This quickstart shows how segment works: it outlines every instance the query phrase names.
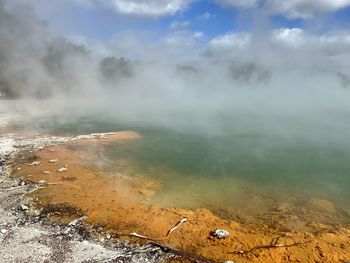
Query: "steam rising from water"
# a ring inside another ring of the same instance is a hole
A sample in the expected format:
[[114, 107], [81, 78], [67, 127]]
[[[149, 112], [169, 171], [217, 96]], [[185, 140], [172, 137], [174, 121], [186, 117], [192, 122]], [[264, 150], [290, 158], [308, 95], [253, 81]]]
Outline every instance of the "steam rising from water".
[[[166, 206], [202, 207], [210, 203], [220, 208], [228, 206], [235, 208], [243, 207], [253, 211], [264, 206], [266, 198], [260, 198], [257, 191], [276, 189], [283, 194], [288, 187], [291, 193], [324, 196], [329, 199], [338, 199], [348, 207], [348, 199], [350, 140], [350, 79], [349, 38], [346, 32], [330, 33], [320, 36], [313, 35], [300, 29], [270, 29], [264, 17], [258, 17], [260, 24], [253, 33], [233, 32], [213, 39], [204, 45], [195, 41], [202, 36], [183, 29], [152, 45], [142, 38], [131, 33], [120, 36], [115, 40], [97, 45], [79, 44], [63, 37], [53, 36], [46, 23], [37, 18], [33, 9], [27, 6], [13, 4], [21, 1], [0, 0], [0, 92], [6, 94], [6, 98], [19, 99], [15, 104], [0, 102], [0, 112], [11, 110], [25, 112], [28, 118], [20, 122], [21, 127], [86, 133], [91, 132], [105, 132], [123, 129], [134, 129], [141, 132], [145, 138], [134, 144], [106, 146], [106, 155], [112, 159], [126, 159], [136, 165], [128, 170], [154, 177], [167, 185], [167, 191], [155, 197]], [[251, 205], [251, 195], [245, 195], [240, 187], [247, 185], [254, 188], [255, 203]], [[192, 198], [197, 195], [197, 204]]]
[[[350, 113], [348, 63], [342, 57], [349, 49], [345, 37], [328, 35], [321, 39], [299, 30], [278, 30], [262, 29], [254, 33], [234, 33], [214, 39], [206, 45], [198, 46], [186, 32], [180, 32], [169, 42], [150, 45], [145, 40], [131, 36], [121, 37], [113, 43], [116, 51], [106, 57], [85, 45], [78, 45], [63, 37], [53, 37], [49, 31], [47, 24], [36, 17], [34, 10], [27, 6], [8, 4], [11, 2], [2, 0], [0, 4], [0, 90], [10, 98], [50, 99], [49, 106], [63, 117], [84, 115], [101, 116], [109, 121], [128, 121], [165, 126], [182, 130], [218, 134], [226, 132], [229, 123], [239, 128], [243, 133], [256, 132], [286, 136], [297, 135], [325, 140], [331, 138], [342, 141], [347, 138], [348, 125], [346, 120]], [[22, 104], [33, 110], [38, 103]], [[183, 44], [174, 46], [176, 40]], [[43, 109], [49, 105], [43, 101]]]

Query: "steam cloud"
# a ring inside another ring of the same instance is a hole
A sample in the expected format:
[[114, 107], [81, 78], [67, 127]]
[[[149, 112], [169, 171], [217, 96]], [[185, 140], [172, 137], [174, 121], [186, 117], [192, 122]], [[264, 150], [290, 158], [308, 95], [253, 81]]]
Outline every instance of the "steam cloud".
[[[55, 99], [57, 104], [52, 104], [58, 110], [63, 108], [88, 114], [98, 112], [110, 117], [184, 127], [198, 124], [202, 127], [212, 127], [217, 118], [244, 116], [244, 120], [239, 125], [255, 129], [283, 132], [288, 132], [301, 123], [311, 123], [322, 129], [326, 127], [339, 130], [347, 129], [347, 124], [337, 120], [338, 114], [350, 116], [349, 91], [350, 84], [348, 55], [350, 48], [347, 34], [343, 32], [318, 36], [307, 33], [300, 29], [288, 29], [270, 30], [268, 27], [253, 33], [243, 32], [231, 32], [213, 39], [204, 46], [197, 45], [197, 39], [201, 37], [200, 33], [193, 34], [185, 28], [180, 28], [152, 47], [146, 41], [131, 35], [126, 35], [104, 46], [113, 46], [113, 51], [107, 56], [101, 57], [99, 52], [85, 45], [78, 45], [63, 37], [53, 37], [49, 31], [48, 25], [36, 16], [34, 10], [27, 6], [17, 5], [9, 7], [4, 0], [0, 0], [0, 91], [11, 98]], [[281, 123], [281, 119], [289, 120]]]

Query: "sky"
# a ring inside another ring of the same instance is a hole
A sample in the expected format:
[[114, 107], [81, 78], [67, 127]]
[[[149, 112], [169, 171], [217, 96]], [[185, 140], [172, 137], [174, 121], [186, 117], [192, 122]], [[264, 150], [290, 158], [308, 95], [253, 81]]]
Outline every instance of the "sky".
[[38, 0], [34, 1], [26, 0], [15, 0], [11, 3], [21, 3], [26, 2], [34, 7], [39, 17], [47, 21], [51, 30], [58, 35], [63, 35], [75, 41], [84, 43], [88, 42], [96, 44], [117, 39], [122, 36], [128, 35], [141, 36], [148, 44], [161, 43], [197, 44], [199, 48], [215, 42], [217, 44], [236, 46], [245, 41], [244, 34], [253, 34], [257, 33], [266, 34], [273, 30], [280, 30], [280, 37], [292, 42], [303, 34], [317, 37], [328, 36], [335, 33], [344, 35], [350, 26], [350, 0], [288, 0], [284, 1], [276, 0], [131, 0]]

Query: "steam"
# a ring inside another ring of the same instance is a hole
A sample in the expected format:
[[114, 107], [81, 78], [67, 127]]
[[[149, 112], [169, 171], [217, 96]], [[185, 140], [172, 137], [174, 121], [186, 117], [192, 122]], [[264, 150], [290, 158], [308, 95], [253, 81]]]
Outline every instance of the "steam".
[[284, 134], [295, 132], [310, 133], [310, 126], [318, 130], [318, 135], [334, 131], [345, 137], [343, 130], [350, 128], [342, 119], [350, 114], [349, 93], [350, 82], [348, 61], [345, 54], [349, 51], [348, 36], [344, 33], [316, 36], [299, 29], [267, 29], [257, 33], [231, 32], [213, 39], [206, 44], [201, 44], [202, 33], [192, 33], [186, 28], [177, 26], [168, 36], [151, 45], [144, 39], [128, 33], [106, 43], [98, 43], [102, 49], [74, 42], [66, 38], [51, 35], [48, 24], [38, 18], [29, 6], [18, 5], [9, 7], [4, 0], [0, 0], [0, 92], [5, 93], [8, 98], [52, 99], [50, 106], [57, 112], [80, 115], [100, 115], [112, 121], [121, 120], [155, 124], [180, 129], [208, 131], [215, 133], [225, 131], [224, 120], [244, 130]]

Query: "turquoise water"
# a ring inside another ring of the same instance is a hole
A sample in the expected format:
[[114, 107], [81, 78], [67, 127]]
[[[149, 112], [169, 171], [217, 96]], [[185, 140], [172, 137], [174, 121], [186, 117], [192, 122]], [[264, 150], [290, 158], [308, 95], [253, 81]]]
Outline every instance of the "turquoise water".
[[130, 175], [142, 175], [161, 182], [163, 190], [150, 197], [145, 197], [145, 203], [156, 203], [166, 207], [200, 208], [205, 207], [214, 211], [229, 210], [235, 213], [255, 216], [267, 213], [281, 202], [302, 203], [311, 198], [320, 198], [332, 201], [337, 208], [349, 211], [350, 191], [350, 147], [345, 139], [347, 135], [327, 136], [329, 130], [316, 131], [313, 124], [289, 133], [287, 129], [275, 131], [246, 128], [243, 122], [236, 126], [231, 123], [214, 131], [204, 130], [197, 132], [193, 129], [184, 129], [185, 125], [177, 129], [152, 125], [141, 125], [93, 120], [89, 118], [82, 118], [71, 122], [50, 121], [43, 119], [35, 121], [37, 129], [52, 131], [82, 133], [132, 129], [141, 133], [143, 139], [125, 143], [116, 143], [105, 146], [102, 153], [105, 158], [116, 164], [111, 166], [106, 163], [106, 168], [126, 172]]
[[253, 135], [245, 136], [235, 135], [212, 137], [183, 134], [170, 131], [148, 131], [143, 133], [143, 140], [132, 142], [127, 144], [111, 145], [106, 147], [105, 154], [109, 159], [116, 160], [121, 159], [133, 161], [133, 169], [131, 173], [142, 174], [158, 179], [164, 184], [166, 191], [153, 198], [157, 203], [161, 202], [165, 206], [181, 206], [186, 208], [207, 207], [242, 209], [242, 206], [253, 211], [255, 204], [250, 199], [269, 193], [269, 199], [260, 209], [271, 209], [274, 203], [284, 200], [301, 200], [314, 197], [325, 198], [344, 205], [350, 198], [349, 188], [350, 182], [350, 151], [339, 144], [322, 144], [298, 139], [287, 141], [283, 138]]

